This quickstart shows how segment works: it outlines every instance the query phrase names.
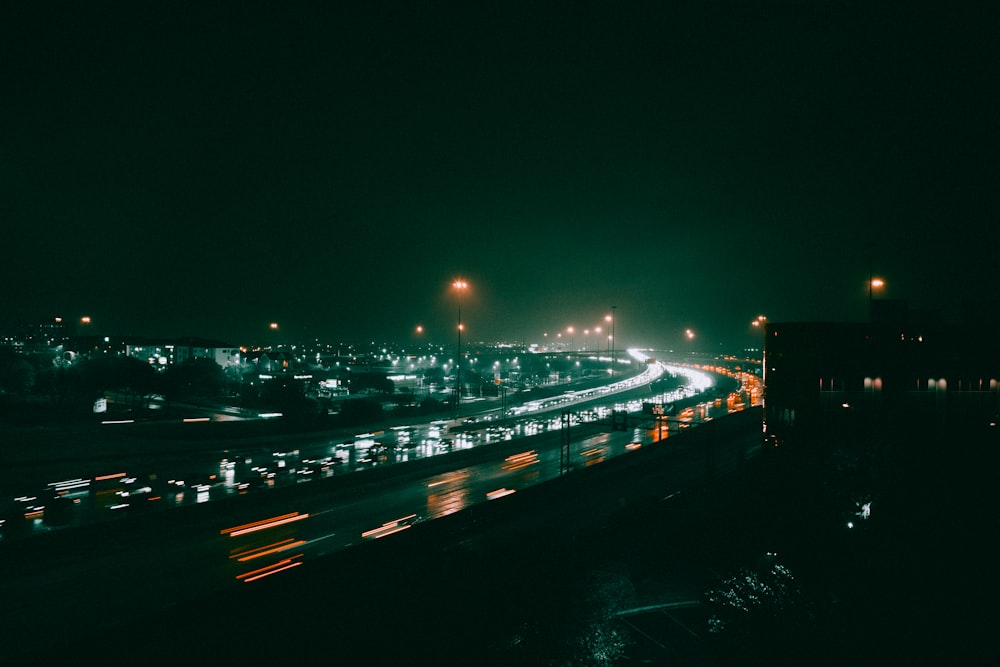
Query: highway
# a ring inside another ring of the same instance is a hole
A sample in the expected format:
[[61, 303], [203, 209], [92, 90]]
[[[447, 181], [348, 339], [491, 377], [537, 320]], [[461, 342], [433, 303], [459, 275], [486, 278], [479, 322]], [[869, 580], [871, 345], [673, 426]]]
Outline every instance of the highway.
[[[64, 618], [59, 638], [71, 642], [73, 637], [105, 632], [117, 625], [250, 585], [308, 565], [312, 561], [367, 541], [380, 540], [483, 503], [497, 503], [560, 475], [565, 432], [540, 428], [532, 436], [504, 437], [485, 445], [456, 435], [454, 441], [461, 444], [443, 456], [414, 456], [407, 465], [367, 465], [355, 459], [357, 474], [333, 473], [306, 483], [295, 481], [267, 484], [251, 493], [241, 493], [235, 475], [202, 493], [217, 494], [210, 502], [178, 502], [167, 512], [116, 511], [104, 507], [101, 519], [72, 529], [43, 531], [26, 539], [4, 542], [0, 551], [0, 567], [5, 575], [0, 582], [0, 627], [5, 638], [18, 637], [17, 646], [28, 653], [50, 640], [51, 628], [45, 621], [54, 611]], [[678, 432], [640, 430], [608, 431], [606, 424], [580, 421], [570, 425], [572, 468], [581, 469], [651, 446], [666, 446]], [[704, 461], [698, 457], [678, 458], [676, 485], [704, 472]], [[566, 399], [562, 397], [535, 409], [540, 414], [554, 409], [561, 417]], [[727, 409], [713, 402], [700, 408], [704, 417]], [[284, 473], [291, 481], [301, 476], [298, 470]], [[579, 409], [596, 412], [595, 407], [581, 401]], [[300, 452], [295, 467], [308, 458]], [[683, 392], [667, 398], [681, 400]], [[427, 435], [436, 427], [427, 424]]]
[[[13, 491], [6, 501], [9, 507], [0, 518], [4, 535], [36, 535], [118, 519], [121, 514], [144, 514], [231, 497], [250, 495], [281, 487], [450, 453], [560, 429], [562, 411], [571, 410], [571, 426], [608, 419], [611, 409], [637, 413], [644, 399], [670, 403], [695, 397], [712, 382], [706, 374], [674, 366], [670, 372], [691, 377], [684, 390], [653, 398], [645, 389], [669, 368], [663, 364], [650, 364], [637, 373], [604, 385], [512, 405], [507, 416], [500, 420], [493, 410], [474, 411], [476, 404], [467, 404], [460, 419], [438, 420], [423, 424], [401, 424], [372, 432], [237, 440], [195, 450], [186, 447], [150, 452], [146, 443], [132, 438], [119, 447], [118, 454], [79, 462], [76, 457], [54, 456], [28, 483], [17, 477], [19, 466], [9, 464], [4, 471], [0, 490]], [[85, 440], [70, 447], [103, 450], [107, 444], [90, 444]]]

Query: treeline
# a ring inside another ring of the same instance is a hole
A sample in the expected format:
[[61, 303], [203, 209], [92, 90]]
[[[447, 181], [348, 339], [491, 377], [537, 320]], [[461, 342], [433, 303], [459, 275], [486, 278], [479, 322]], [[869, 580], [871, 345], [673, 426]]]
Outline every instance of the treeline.
[[78, 421], [92, 417], [98, 399], [107, 398], [113, 411], [140, 414], [148, 410], [152, 401], [157, 398], [169, 405], [171, 401], [218, 399], [239, 390], [240, 376], [236, 368], [227, 373], [212, 359], [193, 358], [159, 372], [142, 360], [124, 356], [93, 355], [69, 361], [57, 356], [42, 354], [21, 355], [10, 349], [0, 348], [0, 414], [9, 421]]

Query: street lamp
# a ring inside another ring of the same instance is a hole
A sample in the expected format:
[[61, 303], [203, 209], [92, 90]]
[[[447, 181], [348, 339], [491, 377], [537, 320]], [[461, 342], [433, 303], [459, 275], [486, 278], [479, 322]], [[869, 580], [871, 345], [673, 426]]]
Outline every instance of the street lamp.
[[611, 323], [611, 333], [609, 337], [609, 344], [611, 349], [612, 365], [612, 370], [611, 375], [614, 375], [616, 363], [615, 344], [615, 318], [617, 306], [612, 305], [611, 308], [612, 314], [604, 318]]
[[868, 292], [868, 306], [869, 326], [872, 322], [873, 310], [873, 291], [884, 287], [886, 282], [874, 275], [874, 242], [868, 242], [869, 254], [869, 269]]
[[456, 383], [455, 406], [455, 416], [459, 416], [461, 392], [461, 381], [460, 377], [461, 367], [461, 336], [463, 328], [461, 312], [461, 299], [462, 295], [468, 288], [468, 283], [462, 279], [458, 279], [452, 283], [452, 287], [456, 291], [458, 303], [457, 349], [456, 366]]
[[266, 349], [277, 349], [278, 345], [278, 338], [277, 333], [279, 330], [279, 323], [273, 321], [268, 324], [268, 330], [270, 333], [265, 336]]
[[[765, 315], [758, 315], [755, 319], [750, 322], [753, 327], [761, 329], [761, 334], [763, 338], [764, 333], [764, 328], [767, 318]], [[763, 355], [763, 339], [762, 340], [761, 354]]]
[[85, 315], [79, 318], [79, 324], [76, 328], [79, 335], [88, 335], [92, 333], [92, 329], [89, 328], [92, 324], [92, 317]]
[[872, 323], [873, 311], [873, 291], [877, 289], [882, 289], [885, 285], [885, 280], [870, 275], [868, 289], [869, 323]]

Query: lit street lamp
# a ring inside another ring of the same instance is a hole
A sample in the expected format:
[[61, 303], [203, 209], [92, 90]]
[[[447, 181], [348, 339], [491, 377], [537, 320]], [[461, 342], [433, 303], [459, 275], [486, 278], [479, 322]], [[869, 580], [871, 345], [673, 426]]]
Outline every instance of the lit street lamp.
[[468, 283], [460, 279], [453, 281], [452, 286], [456, 291], [458, 303], [457, 351], [456, 366], [455, 416], [459, 415], [461, 395], [461, 337], [463, 326], [461, 312], [461, 299], [462, 295], [468, 288]]
[[763, 356], [764, 341], [763, 340], [764, 332], [764, 328], [767, 318], [765, 315], [758, 315], [755, 319], [751, 321], [751, 325], [755, 328], [759, 328], [761, 331], [762, 340], [761, 341], [761, 355]]
[[884, 288], [885, 282], [883, 279], [871, 276], [869, 280], [868, 290], [869, 322], [870, 324], [872, 320], [873, 306], [873, 294], [874, 290]]
[[278, 345], [278, 338], [277, 333], [279, 329], [279, 324], [273, 321], [268, 324], [268, 329], [271, 333], [266, 336], [266, 344], [268, 349], [277, 349]]
[[885, 286], [885, 282], [880, 278], [875, 277], [874, 272], [874, 242], [868, 242], [869, 254], [869, 269], [868, 292], [868, 306], [869, 326], [872, 322], [873, 308], [873, 293], [874, 289], [880, 289]]

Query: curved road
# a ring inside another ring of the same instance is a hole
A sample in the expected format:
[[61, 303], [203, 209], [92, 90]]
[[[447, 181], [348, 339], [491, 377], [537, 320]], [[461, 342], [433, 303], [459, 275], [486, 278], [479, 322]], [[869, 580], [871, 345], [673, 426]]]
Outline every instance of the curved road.
[[[436, 457], [404, 466], [385, 466], [354, 475], [332, 477], [307, 484], [295, 484], [241, 497], [229, 495], [218, 502], [190, 505], [149, 515], [131, 516], [125, 513], [86, 529], [61, 531], [4, 544], [0, 554], [0, 566], [5, 575], [0, 582], [0, 629], [27, 653], [46, 642], [52, 629], [45, 624], [54, 611], [66, 619], [59, 635], [68, 640], [148, 615], [172, 605], [193, 603], [200, 597], [265, 580], [366, 540], [387, 539], [418, 524], [460, 511], [478, 503], [499, 501], [525, 488], [560, 476], [565, 437], [559, 430], [534, 435]], [[572, 467], [582, 468], [645, 446], [667, 446], [675, 435], [636, 430], [601, 432], [598, 424], [570, 426]], [[683, 447], [677, 447], [677, 467], [670, 472], [679, 487], [705, 472], [703, 460], [680, 457]]]

